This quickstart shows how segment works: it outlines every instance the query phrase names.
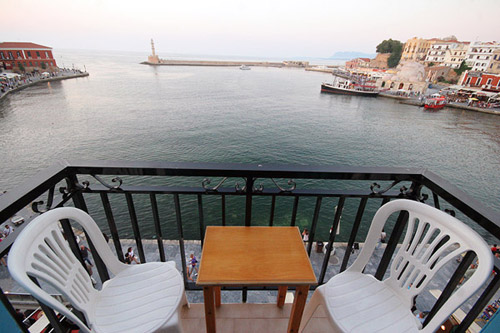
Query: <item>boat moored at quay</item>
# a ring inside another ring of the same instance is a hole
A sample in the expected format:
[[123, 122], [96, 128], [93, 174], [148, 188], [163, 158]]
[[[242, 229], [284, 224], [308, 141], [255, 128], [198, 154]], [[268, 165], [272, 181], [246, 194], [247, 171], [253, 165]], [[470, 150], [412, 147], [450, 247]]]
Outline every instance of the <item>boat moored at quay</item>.
[[321, 84], [321, 92], [336, 94], [349, 95], [353, 95], [370, 97], [374, 97], [378, 96], [379, 92], [376, 88], [376, 86], [365, 83], [359, 83], [354, 81], [348, 80], [336, 80], [332, 83], [325, 83], [325, 82]]

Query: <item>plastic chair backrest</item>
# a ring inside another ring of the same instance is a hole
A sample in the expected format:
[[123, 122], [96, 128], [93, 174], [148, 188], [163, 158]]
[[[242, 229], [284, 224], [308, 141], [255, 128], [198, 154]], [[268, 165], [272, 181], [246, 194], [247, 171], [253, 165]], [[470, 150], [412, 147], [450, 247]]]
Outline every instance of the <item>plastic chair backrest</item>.
[[493, 266], [493, 257], [489, 247], [482, 238], [472, 229], [457, 219], [446, 213], [425, 204], [409, 200], [396, 200], [386, 204], [379, 209], [374, 217], [364, 246], [358, 257], [348, 270], [362, 272], [371, 257], [386, 222], [393, 213], [400, 211], [407, 211], [409, 215], [406, 232], [403, 242], [393, 257], [390, 269], [390, 276], [383, 282], [391, 288], [410, 309], [413, 298], [423, 290], [439, 269], [451, 260], [463, 253], [472, 251], [476, 254], [478, 261], [478, 266], [475, 273], [450, 297], [426, 326], [426, 330], [439, 325], [447, 318], [464, 302], [484, 284], [491, 273]]
[[32, 281], [29, 276], [34, 277], [49, 284], [59, 292], [77, 309], [83, 312], [90, 326], [93, 315], [93, 305], [98, 293], [93, 287], [89, 276], [85, 269], [72, 252], [59, 227], [59, 220], [66, 219], [76, 221], [82, 226], [90, 237], [97, 251], [109, 270], [115, 274], [122, 270], [125, 265], [119, 262], [113, 255], [100, 230], [92, 218], [84, 212], [75, 208], [65, 207], [52, 210], [37, 217], [26, 226], [14, 243], [9, 253], [8, 267], [11, 275], [18, 283], [40, 301], [66, 316], [85, 331], [88, 331], [83, 323], [71, 311]]

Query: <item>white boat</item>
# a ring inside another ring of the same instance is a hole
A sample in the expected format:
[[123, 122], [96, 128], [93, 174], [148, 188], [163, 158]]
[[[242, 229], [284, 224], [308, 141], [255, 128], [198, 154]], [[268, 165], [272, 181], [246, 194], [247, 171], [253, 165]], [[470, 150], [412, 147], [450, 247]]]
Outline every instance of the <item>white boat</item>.
[[241, 65], [240, 68], [240, 70], [250, 70], [251, 68], [250, 67], [245, 65]]

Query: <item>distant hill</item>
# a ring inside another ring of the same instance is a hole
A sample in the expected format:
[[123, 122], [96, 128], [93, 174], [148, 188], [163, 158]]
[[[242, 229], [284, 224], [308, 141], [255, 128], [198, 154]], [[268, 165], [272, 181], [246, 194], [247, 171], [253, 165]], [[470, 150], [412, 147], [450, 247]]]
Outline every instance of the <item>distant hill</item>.
[[375, 53], [371, 54], [372, 53], [366, 53], [350, 51], [346, 51], [348, 52], [337, 52], [332, 56], [328, 59], [337, 60], [348, 60], [356, 58], [373, 58], [377, 55]]

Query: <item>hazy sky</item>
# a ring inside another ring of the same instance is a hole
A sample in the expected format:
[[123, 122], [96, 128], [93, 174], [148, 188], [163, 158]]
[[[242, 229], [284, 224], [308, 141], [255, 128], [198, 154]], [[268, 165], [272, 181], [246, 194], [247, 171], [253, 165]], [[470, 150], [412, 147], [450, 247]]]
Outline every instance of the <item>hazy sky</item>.
[[356, 51], [374, 53], [376, 45], [384, 39], [393, 38], [404, 42], [409, 38], [416, 36], [428, 38], [455, 35], [461, 40], [500, 40], [500, 0], [347, 0], [343, 1], [325, 0], [293, 1], [255, 0], [249, 1], [153, 0], [0, 0], [2, 17], [0, 24], [2, 41], [29, 41], [57, 48], [74, 49], [123, 50], [150, 52], [150, 39], [154, 38], [157, 51], [160, 55], [167, 53], [283, 57], [305, 56], [312, 57], [327, 57], [338, 51]]

